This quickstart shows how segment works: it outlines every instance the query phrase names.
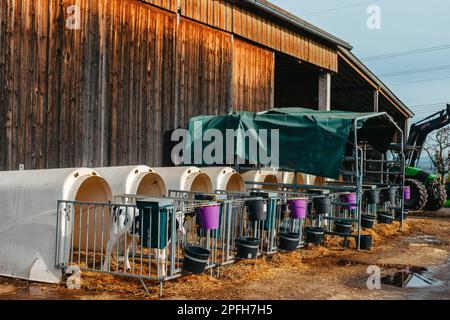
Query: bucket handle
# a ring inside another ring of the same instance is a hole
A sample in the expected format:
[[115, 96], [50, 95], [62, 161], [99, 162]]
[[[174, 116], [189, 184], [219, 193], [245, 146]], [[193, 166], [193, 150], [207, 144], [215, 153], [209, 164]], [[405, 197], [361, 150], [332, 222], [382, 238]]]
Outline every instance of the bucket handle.
[[202, 263], [208, 263], [209, 258], [205, 260], [198, 259], [191, 256], [185, 253], [185, 258], [187, 258], [195, 262]]

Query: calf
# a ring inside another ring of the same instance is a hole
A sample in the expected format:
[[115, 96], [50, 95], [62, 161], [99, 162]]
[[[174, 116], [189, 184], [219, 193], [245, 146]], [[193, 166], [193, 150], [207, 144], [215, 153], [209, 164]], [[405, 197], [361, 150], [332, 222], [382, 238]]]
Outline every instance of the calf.
[[124, 206], [114, 206], [112, 209], [112, 218], [110, 228], [110, 238], [107, 245], [104, 262], [102, 268], [103, 271], [109, 271], [111, 256], [117, 244], [124, 242], [126, 245], [124, 252], [125, 267], [127, 271], [131, 270], [131, 265], [129, 259], [129, 254], [134, 241], [140, 236], [134, 232], [134, 223], [135, 215], [137, 215], [136, 208]]
[[[124, 254], [125, 267], [127, 271], [131, 271], [131, 265], [129, 259], [130, 252], [134, 243], [140, 243], [140, 230], [139, 221], [135, 221], [139, 214], [134, 207], [116, 206], [113, 209], [112, 219], [110, 229], [110, 238], [107, 245], [104, 262], [102, 268], [103, 271], [109, 271], [111, 258], [113, 252], [118, 243], [126, 243]], [[167, 247], [170, 247], [172, 241], [171, 236], [171, 232], [169, 232], [167, 246], [165, 249], [151, 249], [155, 258], [156, 258], [158, 270], [158, 277], [165, 277], [167, 274]], [[183, 237], [186, 233], [184, 226], [185, 216], [183, 212], [180, 211], [176, 213], [176, 222], [177, 238]]]

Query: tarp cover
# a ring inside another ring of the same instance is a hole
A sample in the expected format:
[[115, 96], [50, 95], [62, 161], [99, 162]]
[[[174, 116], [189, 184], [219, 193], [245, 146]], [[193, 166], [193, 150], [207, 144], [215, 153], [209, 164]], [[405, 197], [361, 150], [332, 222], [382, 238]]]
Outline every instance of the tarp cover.
[[[257, 132], [262, 129], [279, 129], [279, 168], [335, 179], [339, 178], [340, 171], [344, 160], [347, 143], [353, 143], [353, 134], [350, 138], [355, 120], [362, 117], [369, 117], [358, 122], [358, 134], [359, 140], [365, 140], [381, 153], [385, 152], [395, 136], [396, 128], [389, 120], [388, 116], [384, 114], [346, 112], [342, 111], [332, 111], [326, 112], [300, 108], [279, 108], [260, 113], [238, 112], [223, 116], [198, 116], [190, 119], [189, 128], [191, 139], [188, 143], [187, 151], [194, 160], [194, 151], [198, 151], [199, 140], [203, 140], [205, 132], [210, 129], [219, 130], [226, 138], [226, 129], [235, 130], [239, 129], [246, 130], [253, 129]], [[261, 163], [259, 155], [249, 151], [248, 140], [245, 148], [239, 147], [236, 141], [234, 145], [234, 154], [245, 161], [257, 158], [256, 162]], [[267, 155], [271, 155], [270, 132], [267, 139], [258, 138], [259, 148]], [[203, 160], [194, 163], [199, 166], [210, 165]], [[211, 142], [201, 142], [202, 150], [208, 146]], [[244, 136], [237, 135], [236, 140], [246, 138]], [[226, 155], [226, 142], [222, 153]]]

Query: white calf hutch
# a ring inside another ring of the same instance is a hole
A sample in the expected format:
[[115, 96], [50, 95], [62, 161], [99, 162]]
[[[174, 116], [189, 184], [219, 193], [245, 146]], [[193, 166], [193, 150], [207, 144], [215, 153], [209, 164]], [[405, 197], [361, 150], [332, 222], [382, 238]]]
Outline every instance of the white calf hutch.
[[168, 191], [166, 187], [166, 184], [162, 177], [153, 169], [147, 166], [126, 166], [124, 167], [119, 167], [97, 168], [95, 169], [108, 181], [115, 196], [129, 195], [152, 196], [166, 196]]
[[223, 191], [230, 192], [245, 193], [246, 189], [245, 182], [242, 176], [233, 169], [229, 167], [214, 167], [210, 168], [204, 168], [203, 171], [210, 177], [213, 184], [214, 191]]
[[75, 169], [40, 170], [0, 172], [0, 216], [2, 220], [2, 226], [0, 230], [0, 275], [41, 282], [56, 283], [61, 279], [61, 270], [55, 266], [57, 227], [57, 215], [56, 204], [58, 200], [93, 202], [107, 202], [112, 200], [113, 196], [107, 181], [93, 169], [80, 168]]
[[167, 188], [168, 192], [172, 190], [181, 191], [187, 191], [209, 193], [213, 192], [213, 185], [209, 176], [204, 172], [200, 169], [196, 167], [171, 167], [169, 168], [154, 168], [155, 171], [161, 176], [165, 183]]

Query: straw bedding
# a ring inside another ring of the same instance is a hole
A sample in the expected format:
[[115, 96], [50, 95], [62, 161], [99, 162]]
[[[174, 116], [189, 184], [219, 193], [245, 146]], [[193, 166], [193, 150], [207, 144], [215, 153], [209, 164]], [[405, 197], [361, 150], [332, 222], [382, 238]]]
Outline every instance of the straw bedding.
[[[323, 247], [309, 247], [290, 253], [280, 253], [261, 257], [256, 260], [242, 260], [230, 265], [219, 267], [220, 277], [216, 277], [216, 269], [211, 277], [209, 271], [201, 275], [189, 275], [164, 283], [164, 296], [187, 296], [201, 294], [207, 291], [215, 290], [238, 286], [240, 284], [270, 278], [279, 273], [294, 272], [307, 272], [314, 264], [328, 265], [334, 265], [343, 248], [342, 240], [336, 237], [328, 237]], [[145, 280], [150, 296], [146, 294], [141, 283], [138, 279], [114, 276], [106, 274], [83, 272], [82, 279], [82, 288], [88, 291], [119, 294], [131, 294], [137, 297], [142, 296], [149, 298], [158, 298], [159, 284]], [[409, 221], [404, 224], [403, 231], [400, 231], [398, 222], [391, 225], [377, 225], [371, 230], [365, 230], [363, 234], [371, 234], [375, 245], [379, 245], [402, 234], [407, 234], [416, 226]], [[351, 248], [355, 248], [354, 239], [350, 239], [351, 243]], [[111, 266], [115, 267], [114, 259]], [[119, 262], [121, 268], [123, 263]]]

